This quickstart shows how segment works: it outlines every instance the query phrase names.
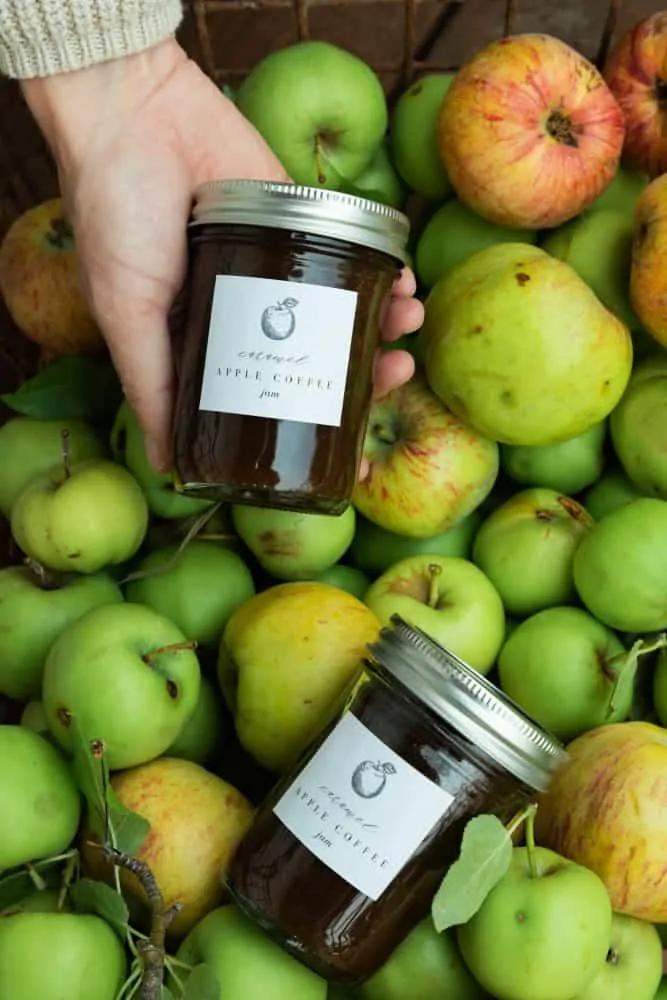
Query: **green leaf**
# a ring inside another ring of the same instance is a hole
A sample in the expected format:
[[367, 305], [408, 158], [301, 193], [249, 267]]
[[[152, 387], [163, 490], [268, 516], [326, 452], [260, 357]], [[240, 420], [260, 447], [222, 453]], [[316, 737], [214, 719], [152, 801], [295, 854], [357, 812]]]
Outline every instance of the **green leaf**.
[[219, 1000], [220, 996], [220, 987], [216, 975], [210, 966], [205, 964], [199, 964], [193, 968], [186, 982], [183, 995], [183, 1000]]
[[493, 815], [484, 814], [471, 819], [465, 827], [458, 859], [449, 868], [434, 898], [432, 905], [432, 917], [437, 931], [441, 932], [453, 926], [465, 923], [477, 912], [490, 892], [508, 871], [512, 856], [512, 841], [509, 833], [501, 821]]
[[41, 370], [33, 377], [25, 381], [16, 392], [0, 397], [9, 408], [20, 414], [42, 419], [70, 419], [79, 418], [93, 421], [108, 418], [115, 413], [122, 399], [122, 392], [119, 380], [111, 363], [79, 356], [61, 358]]
[[175, 1000], [174, 996], [170, 989], [166, 986], [162, 985], [161, 989], [160, 1000]]
[[107, 843], [124, 853], [134, 855], [141, 846], [150, 831], [150, 823], [143, 817], [125, 808], [118, 800], [109, 781], [109, 772], [101, 741], [85, 739], [76, 719], [72, 717], [71, 728], [73, 755], [73, 770], [78, 786], [88, 804], [88, 820], [91, 831], [103, 843]]
[[77, 912], [97, 914], [115, 929], [123, 941], [128, 931], [129, 913], [127, 905], [122, 896], [112, 887], [104, 883], [86, 878], [82, 878], [72, 885], [70, 891], [70, 897], [74, 908]]

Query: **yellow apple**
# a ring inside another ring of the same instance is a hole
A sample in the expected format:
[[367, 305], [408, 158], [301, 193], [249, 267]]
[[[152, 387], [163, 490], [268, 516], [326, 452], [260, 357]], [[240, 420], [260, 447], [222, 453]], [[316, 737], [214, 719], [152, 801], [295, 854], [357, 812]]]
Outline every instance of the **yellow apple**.
[[72, 233], [65, 216], [61, 199], [56, 198], [35, 206], [21, 215], [9, 229], [0, 248], [0, 292], [14, 321], [24, 334], [49, 350], [50, 356], [78, 353], [96, 353], [103, 350], [104, 342], [87, 306], [80, 283]]
[[267, 769], [278, 772], [287, 768], [331, 719], [350, 686], [358, 676], [367, 645], [376, 639], [380, 628], [379, 620], [360, 600], [338, 588], [319, 582], [294, 582], [275, 586], [253, 597], [234, 613], [226, 626], [221, 643], [218, 665], [218, 676], [227, 702], [234, 713], [236, 730], [241, 743], [250, 754]]
[[[185, 936], [204, 915], [221, 904], [225, 899], [222, 877], [240, 840], [252, 821], [254, 810], [248, 800], [232, 786], [195, 763], [181, 759], [162, 757], [140, 766], [112, 775], [111, 782], [115, 793], [122, 805], [144, 817], [152, 825], [149, 834], [135, 856], [149, 865], [168, 907], [177, 902], [184, 905], [170, 925], [168, 933], [172, 939]], [[96, 878], [109, 879], [109, 867], [102, 860], [99, 849], [90, 845], [90, 834], [84, 832], [82, 839], [86, 869]], [[123, 888], [143, 900], [143, 891], [134, 875], [123, 870], [121, 877]]]
[[654, 922], [667, 922], [667, 893], [664, 880], [667, 851], [667, 730], [646, 722], [628, 722], [607, 725], [584, 733], [568, 745], [569, 760], [555, 776], [548, 792], [543, 798], [537, 813], [536, 830], [540, 843], [591, 869], [605, 882], [615, 912]]

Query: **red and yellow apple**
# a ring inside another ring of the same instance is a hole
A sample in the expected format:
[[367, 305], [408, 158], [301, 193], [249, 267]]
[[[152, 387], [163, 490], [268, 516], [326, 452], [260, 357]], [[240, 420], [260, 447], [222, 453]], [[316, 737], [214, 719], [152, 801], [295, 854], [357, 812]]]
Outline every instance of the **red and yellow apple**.
[[646, 722], [626, 722], [607, 725], [586, 732], [568, 745], [569, 760], [556, 774], [537, 811], [536, 829], [539, 842], [595, 872], [605, 882], [615, 912], [658, 923], [667, 922], [667, 893], [665, 885], [665, 858], [667, 854], [667, 730]]
[[387, 530], [406, 537], [426, 538], [443, 532], [456, 524], [474, 510], [487, 496], [496, 481], [499, 464], [499, 451], [496, 443], [474, 430], [448, 410], [429, 388], [422, 376], [414, 376], [409, 382], [373, 403], [364, 444], [364, 455], [369, 465], [369, 476], [357, 483], [353, 496], [354, 505], [367, 519]]
[[61, 199], [57, 198], [42, 203], [23, 213], [9, 229], [0, 248], [0, 292], [14, 321], [24, 334], [47, 350], [50, 357], [62, 355], [100, 352], [105, 344], [88, 308], [79, 278], [73, 235], [65, 216]]
[[654, 177], [667, 171], [667, 11], [661, 11], [639, 22], [625, 33], [611, 52], [604, 70], [604, 76], [624, 115], [626, 127], [626, 135], [623, 154], [625, 163]]
[[645, 329], [663, 346], [667, 346], [667, 173], [651, 182], [641, 194], [635, 206], [630, 291], [632, 304]]
[[440, 154], [458, 196], [471, 208], [495, 224], [533, 229], [554, 227], [579, 214], [608, 186], [617, 169], [625, 136], [622, 111], [597, 69], [584, 57], [559, 39], [543, 34], [522, 34], [493, 41], [465, 64], [457, 74], [442, 104], [438, 124]]

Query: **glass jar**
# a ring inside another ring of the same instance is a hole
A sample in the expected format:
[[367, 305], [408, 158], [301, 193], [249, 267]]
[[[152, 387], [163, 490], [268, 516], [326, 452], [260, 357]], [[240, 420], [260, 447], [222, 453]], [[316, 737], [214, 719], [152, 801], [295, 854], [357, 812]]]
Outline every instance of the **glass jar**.
[[228, 877], [229, 891], [238, 906], [283, 947], [332, 983], [355, 984], [372, 975], [429, 909], [434, 894], [448, 866], [457, 858], [465, 823], [479, 813], [493, 812], [505, 822], [538, 792], [544, 791], [555, 768], [566, 759], [565, 750], [487, 679], [417, 629], [394, 616], [391, 628], [383, 629], [364, 664], [366, 676], [341, 715], [261, 805], [254, 822], [235, 854]]
[[174, 457], [179, 490], [199, 497], [306, 512], [339, 515], [348, 507], [358, 470], [372, 395], [373, 358], [379, 342], [380, 308], [404, 262], [409, 226], [406, 216], [382, 204], [342, 193], [287, 184], [237, 180], [208, 183], [198, 188], [190, 231], [190, 271], [187, 312], [175, 412]]

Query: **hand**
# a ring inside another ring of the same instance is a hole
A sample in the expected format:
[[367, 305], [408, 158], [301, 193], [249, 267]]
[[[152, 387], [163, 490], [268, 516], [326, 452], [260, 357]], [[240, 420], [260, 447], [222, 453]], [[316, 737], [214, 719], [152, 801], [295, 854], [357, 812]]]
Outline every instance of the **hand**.
[[[149, 458], [160, 469], [169, 469], [174, 376], [168, 331], [168, 313], [184, 279], [186, 260], [186, 228], [195, 187], [203, 182], [231, 177], [288, 181], [284, 169], [260, 136], [209, 78], [190, 60], [173, 38], [143, 53], [76, 72], [24, 82], [24, 95], [54, 154], [66, 209], [74, 229], [84, 288], [120, 376], [126, 396], [135, 409], [144, 430]], [[419, 328], [423, 318], [423, 306], [413, 298], [415, 287], [413, 274], [404, 269], [383, 315], [383, 336], [390, 341]], [[414, 363], [408, 352], [390, 351], [377, 358], [374, 377], [376, 394], [383, 394], [411, 378]]]

